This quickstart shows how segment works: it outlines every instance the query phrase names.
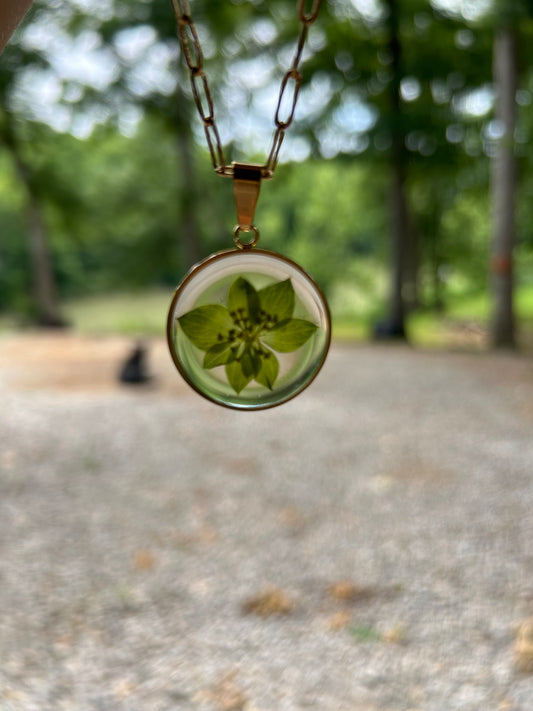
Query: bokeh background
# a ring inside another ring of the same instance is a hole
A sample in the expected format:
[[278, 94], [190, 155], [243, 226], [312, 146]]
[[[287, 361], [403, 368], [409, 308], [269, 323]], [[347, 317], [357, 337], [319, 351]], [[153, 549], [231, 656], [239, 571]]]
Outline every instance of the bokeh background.
[[[327, 294], [333, 315], [333, 344], [323, 369], [310, 388], [282, 407], [248, 414], [216, 407], [193, 392], [174, 370], [164, 339], [166, 316], [174, 288], [193, 263], [231, 245], [235, 213], [231, 181], [215, 176], [180, 53], [172, 7], [168, 0], [36, 0], [0, 60], [0, 711], [531, 711], [533, 695], [533, 12], [529, 0], [324, 0], [303, 56], [304, 83], [274, 179], [263, 184], [256, 216], [262, 247], [284, 253], [306, 267]], [[191, 0], [227, 159], [263, 163], [269, 150], [280, 81], [293, 57], [299, 27], [294, 0]], [[144, 355], [135, 387], [119, 381], [122, 368], [138, 345]]]
[[[374, 335], [404, 337], [421, 345], [530, 346], [533, 311], [532, 159], [532, 15], [530, 3], [517, 0], [405, 0], [336, 0], [324, 3], [319, 20], [311, 29], [303, 64], [304, 81], [294, 122], [287, 134], [274, 181], [264, 184], [256, 216], [263, 247], [286, 253], [308, 269], [326, 292], [333, 311], [336, 337], [364, 339]], [[169, 291], [191, 265], [213, 251], [230, 247], [235, 216], [230, 182], [214, 175], [177, 42], [174, 16], [166, 2], [82, 0], [67, 3], [38, 0], [2, 55], [0, 85], [0, 316], [2, 326], [71, 324], [75, 329], [160, 334], [159, 309], [165, 310]], [[194, 2], [194, 12], [227, 159], [263, 162], [269, 150], [279, 86], [294, 52], [299, 20], [293, 2], [208, 2]]]

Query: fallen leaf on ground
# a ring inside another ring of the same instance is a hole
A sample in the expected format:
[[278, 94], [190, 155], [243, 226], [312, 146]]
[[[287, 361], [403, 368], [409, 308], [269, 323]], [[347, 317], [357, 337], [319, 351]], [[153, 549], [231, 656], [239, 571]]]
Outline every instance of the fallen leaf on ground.
[[134, 691], [137, 685], [129, 679], [121, 679], [116, 682], [114, 689], [114, 695], [120, 698], [125, 698], [131, 695]]
[[533, 673], [533, 618], [529, 618], [520, 624], [517, 633], [515, 644], [515, 665], [518, 671], [528, 673]]
[[148, 550], [140, 549], [135, 552], [134, 557], [134, 561], [133, 565], [136, 570], [149, 570], [153, 568], [157, 562], [157, 557]]
[[337, 600], [348, 602], [352, 602], [359, 599], [365, 599], [371, 597], [374, 593], [368, 588], [362, 587], [357, 585], [351, 581], [346, 580], [333, 583], [329, 588], [329, 595]]
[[347, 610], [342, 610], [332, 615], [327, 619], [326, 623], [329, 630], [334, 631], [339, 631], [343, 630], [351, 623], [352, 619], [352, 613]]
[[383, 640], [390, 643], [395, 644], [404, 644], [406, 637], [406, 628], [401, 624], [392, 627], [384, 632], [382, 636]]
[[293, 609], [293, 604], [289, 597], [283, 590], [276, 588], [269, 588], [243, 601], [242, 609], [245, 614], [254, 614], [262, 617], [266, 617], [274, 615], [283, 615], [290, 614]]
[[283, 508], [279, 511], [278, 518], [281, 524], [292, 529], [298, 529], [303, 527], [305, 523], [305, 518], [302, 512], [296, 506], [288, 506]]
[[242, 690], [235, 681], [236, 672], [231, 672], [221, 677], [213, 686], [207, 689], [199, 691], [193, 698], [193, 702], [202, 703], [206, 702], [212, 704], [221, 711], [241, 711], [247, 703], [247, 698]]

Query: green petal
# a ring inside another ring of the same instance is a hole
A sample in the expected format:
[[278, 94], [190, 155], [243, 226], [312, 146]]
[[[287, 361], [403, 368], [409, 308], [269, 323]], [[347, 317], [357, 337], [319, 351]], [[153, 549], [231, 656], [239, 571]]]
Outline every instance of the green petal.
[[272, 284], [258, 291], [261, 309], [271, 316], [277, 316], [278, 321], [281, 321], [292, 316], [295, 304], [295, 294], [290, 278], [286, 280]]
[[242, 369], [240, 361], [233, 361], [225, 366], [226, 375], [231, 386], [235, 391], [238, 394], [245, 388], [252, 379], [252, 376], [245, 376]]
[[317, 326], [313, 323], [307, 320], [301, 319], [286, 319], [261, 336], [262, 342], [279, 352], [291, 352], [296, 350], [300, 347], [315, 333]]
[[246, 377], [255, 378], [261, 369], [261, 357], [254, 349], [247, 347], [244, 351], [241, 361], [241, 365], [243, 373]]
[[232, 284], [228, 293], [228, 308], [229, 312], [239, 314], [249, 318], [254, 323], [259, 313], [259, 299], [256, 289], [245, 279], [239, 276]]
[[185, 334], [194, 345], [201, 350], [207, 351], [215, 344], [223, 341], [227, 341], [229, 331], [234, 325], [227, 309], [221, 305], [205, 305], [196, 308], [184, 314], [178, 318], [179, 325], [183, 330]]
[[232, 362], [235, 358], [233, 343], [229, 342], [216, 343], [206, 353], [203, 363], [204, 369], [209, 369]]
[[262, 366], [260, 372], [256, 375], [255, 379], [258, 383], [271, 390], [272, 390], [278, 375], [279, 369], [279, 363], [275, 355], [270, 350], [267, 355], [262, 355]]

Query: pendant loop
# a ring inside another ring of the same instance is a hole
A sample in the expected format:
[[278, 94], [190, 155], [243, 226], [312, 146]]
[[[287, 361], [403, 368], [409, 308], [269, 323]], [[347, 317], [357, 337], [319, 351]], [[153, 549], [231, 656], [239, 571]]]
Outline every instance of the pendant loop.
[[[259, 239], [259, 231], [255, 225], [251, 225], [248, 227], [244, 227], [241, 225], [236, 225], [233, 234], [235, 243], [238, 248], [242, 250], [249, 249], [253, 248], [257, 243]], [[240, 231], [245, 233], [252, 232], [253, 236], [251, 240], [247, 242], [243, 242], [239, 236]]]
[[263, 166], [254, 164], [234, 163], [233, 164], [233, 178], [234, 194], [239, 230], [248, 231], [253, 228], [253, 220], [256, 206], [260, 190]]

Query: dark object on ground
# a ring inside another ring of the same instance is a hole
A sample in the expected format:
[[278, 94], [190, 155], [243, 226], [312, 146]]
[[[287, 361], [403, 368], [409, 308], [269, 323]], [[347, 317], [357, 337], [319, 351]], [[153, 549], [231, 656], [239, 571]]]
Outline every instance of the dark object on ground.
[[120, 382], [128, 384], [143, 384], [151, 380], [151, 376], [146, 371], [146, 349], [143, 345], [138, 344], [127, 358], [120, 369], [119, 378]]
[[45, 316], [40, 316], [37, 320], [37, 327], [44, 329], [66, 329], [70, 328], [70, 323], [66, 320], [61, 317]]
[[382, 321], [375, 324], [373, 330], [373, 338], [376, 340], [407, 340], [406, 333], [403, 325], [399, 325], [389, 321]]

